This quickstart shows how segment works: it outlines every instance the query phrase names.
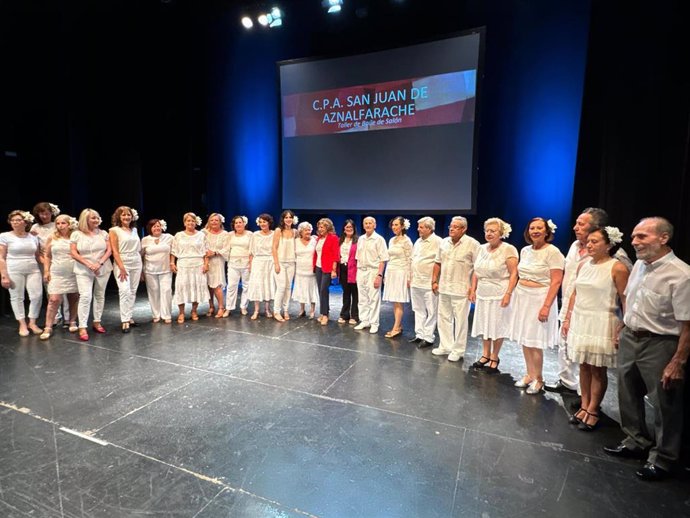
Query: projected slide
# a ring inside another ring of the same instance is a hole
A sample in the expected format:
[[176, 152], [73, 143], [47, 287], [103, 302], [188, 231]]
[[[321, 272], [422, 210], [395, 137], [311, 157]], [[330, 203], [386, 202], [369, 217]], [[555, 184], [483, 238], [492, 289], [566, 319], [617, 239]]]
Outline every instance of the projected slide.
[[282, 147], [282, 205], [293, 209], [326, 212], [468, 212], [474, 210], [476, 169], [475, 144], [478, 79], [481, 75], [479, 57], [483, 31], [477, 30], [468, 34], [407, 47], [347, 57], [322, 60], [291, 61], [279, 63]]

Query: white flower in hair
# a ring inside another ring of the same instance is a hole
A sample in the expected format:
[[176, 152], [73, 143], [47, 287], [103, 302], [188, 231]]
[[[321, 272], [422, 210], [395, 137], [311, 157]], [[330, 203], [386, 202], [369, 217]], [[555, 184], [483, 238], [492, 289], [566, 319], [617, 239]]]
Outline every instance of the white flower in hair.
[[557, 225], [550, 219], [548, 219], [546, 223], [548, 223], [547, 224], [551, 230], [551, 231], [554, 235], [556, 233]]
[[257, 226], [261, 225], [260, 224], [261, 218], [257, 217], [255, 221]]
[[248, 220], [247, 216], [243, 216], [245, 215], [241, 216], [241, 219], [246, 227], [247, 223], [248, 225]]
[[293, 217], [293, 224], [297, 225], [299, 223], [299, 219], [295, 214]]
[[403, 228], [408, 231], [411, 225], [410, 220], [406, 218], [404, 218], [403, 223]]
[[48, 203], [51, 213], [53, 216], [54, 217], [58, 216], [60, 214], [60, 210], [58, 206], [52, 203]]
[[132, 219], [132, 221], [136, 221], [139, 219], [139, 215], [137, 210], [135, 209], [131, 209]]
[[25, 222], [28, 223], [34, 223], [35, 220], [33, 215], [30, 212], [26, 211], [21, 211], [21, 215]]
[[502, 229], [503, 231], [501, 235], [501, 238], [508, 238], [511, 232], [512, 232], [512, 228], [510, 224], [506, 222], [503, 222]]
[[222, 224], [225, 224], [225, 218], [222, 214], [218, 213], [218, 215], [219, 219]]
[[68, 226], [69, 229], [74, 231], [75, 230], [78, 228], [78, 220], [75, 218], [70, 216]]
[[160, 218], [159, 223], [161, 227], [161, 229], [164, 233], [167, 229], [167, 223], [165, 220], [161, 219]]
[[97, 220], [97, 224], [99, 227], [102, 223], [102, 218], [99, 216], [98, 216]]
[[623, 234], [617, 227], [607, 226], [604, 229], [608, 237], [609, 241], [613, 245], [617, 245], [621, 243], [623, 238]]
[[195, 215], [194, 215], [196, 226], [201, 226], [202, 222], [202, 220], [199, 216]]

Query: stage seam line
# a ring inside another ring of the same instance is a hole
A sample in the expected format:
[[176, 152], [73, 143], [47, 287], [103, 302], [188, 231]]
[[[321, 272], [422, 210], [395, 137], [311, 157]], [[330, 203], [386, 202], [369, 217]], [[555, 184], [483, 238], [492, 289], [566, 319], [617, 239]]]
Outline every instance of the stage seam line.
[[454, 490], [453, 496], [452, 503], [449, 516], [453, 517], [454, 513], [453, 512], [455, 508], [456, 501], [459, 484], [461, 468], [466, 438], [467, 432], [466, 428], [463, 433], [461, 448], [459, 457]]
[[204, 505], [198, 510], [192, 518], [197, 518], [198, 515], [202, 512], [211, 504], [216, 500], [216, 498], [227, 490], [226, 488], [221, 488], [219, 492], [214, 495], [215, 496], [211, 499]]
[[321, 395], [326, 395], [329, 390], [344, 376], [348, 373], [351, 368], [357, 363], [358, 363], [359, 359], [357, 359], [342, 373], [325, 389], [321, 392]]
[[568, 465], [563, 481], [559, 494], [556, 500], [558, 502], [559, 502], [562, 496], [569, 474], [570, 469]]

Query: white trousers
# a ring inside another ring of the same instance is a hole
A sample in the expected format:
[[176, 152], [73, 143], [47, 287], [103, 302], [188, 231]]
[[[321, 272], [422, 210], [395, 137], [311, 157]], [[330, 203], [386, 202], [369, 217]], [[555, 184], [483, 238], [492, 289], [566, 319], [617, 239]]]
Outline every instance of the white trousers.
[[240, 309], [246, 309], [248, 305], [248, 289], [247, 291], [250, 273], [248, 267], [237, 267], [228, 263], [227, 266], [227, 276], [228, 280], [226, 290], [226, 309], [231, 311], [235, 309], [237, 302], [237, 297], [240, 280], [242, 285], [242, 292], [240, 302]]
[[454, 295], [440, 294], [438, 306], [438, 321], [437, 323], [440, 341], [439, 348], [446, 351], [455, 352], [462, 356], [464, 355], [466, 347], [468, 334], [468, 321], [470, 306], [470, 302], [466, 296], [458, 296]]
[[172, 272], [156, 274], [145, 273], [145, 279], [146, 287], [153, 318], [161, 318], [165, 320], [171, 319], [172, 296]]
[[280, 262], [280, 273], [276, 275], [274, 270], [275, 287], [274, 300], [274, 311], [279, 311], [281, 308], [283, 312], [287, 312], [289, 303], [292, 285], [295, 274], [295, 262]]
[[88, 325], [88, 320], [91, 303], [93, 299], [93, 320], [97, 322], [101, 322], [105, 299], [105, 291], [110, 276], [110, 272], [107, 274], [99, 276], [77, 274], [76, 277], [79, 295], [78, 312], [79, 328], [86, 328]]
[[132, 319], [134, 305], [137, 291], [141, 278], [142, 269], [141, 266], [133, 268], [126, 268], [127, 276], [126, 280], [120, 280], [119, 276], [120, 270], [116, 263], [114, 267], [114, 272], [119, 292], [119, 302], [121, 322], [130, 322]]
[[366, 270], [358, 269], [356, 278], [359, 297], [358, 302], [359, 317], [361, 322], [371, 326], [379, 326], [381, 302], [381, 291], [380, 286], [378, 289], [374, 287], [374, 282], [377, 276], [378, 272], [377, 268], [367, 268]]
[[558, 356], [559, 378], [566, 387], [572, 390], [580, 391], [579, 378], [579, 364], [571, 361], [568, 357], [566, 340], [561, 335], [558, 350]]
[[12, 284], [9, 289], [10, 297], [10, 303], [17, 320], [24, 320], [26, 317], [24, 304], [25, 298], [25, 291], [28, 292], [30, 302], [29, 309], [29, 319], [36, 319], [39, 317], [41, 308], [43, 291], [42, 278], [40, 271], [36, 271], [31, 273], [24, 273], [14, 272], [8, 268], [8, 275], [11, 280]]
[[413, 309], [415, 320], [415, 336], [430, 343], [435, 341], [435, 331], [437, 322], [438, 302], [438, 295], [434, 294], [433, 290], [429, 289], [414, 287], [410, 288], [412, 311]]

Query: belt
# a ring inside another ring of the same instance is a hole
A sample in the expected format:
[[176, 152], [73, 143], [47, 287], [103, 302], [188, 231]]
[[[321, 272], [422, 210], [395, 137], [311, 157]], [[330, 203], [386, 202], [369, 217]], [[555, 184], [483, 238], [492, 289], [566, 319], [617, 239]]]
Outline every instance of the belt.
[[639, 339], [646, 338], [665, 338], [678, 339], [679, 337], [675, 335], [664, 335], [655, 333], [645, 330], [633, 330], [627, 327], [624, 329], [635, 337]]

